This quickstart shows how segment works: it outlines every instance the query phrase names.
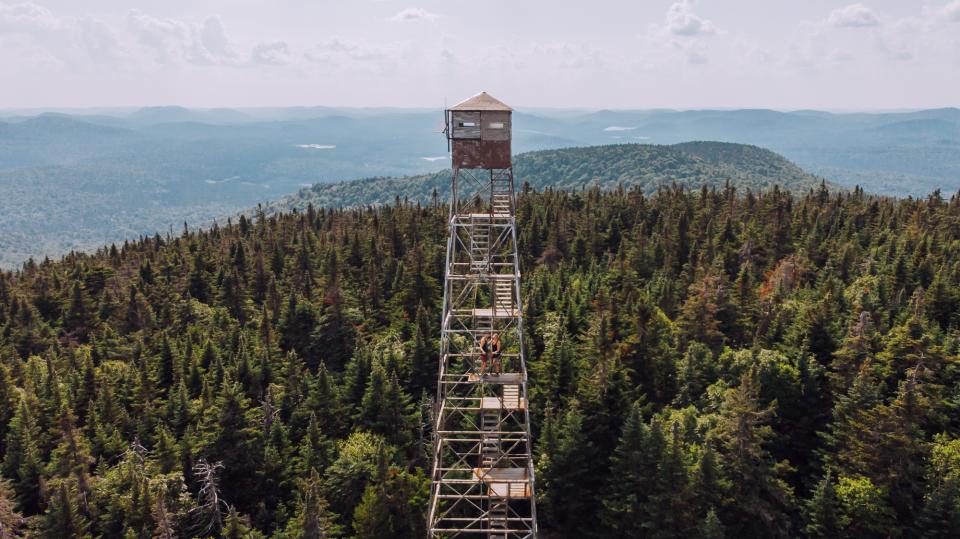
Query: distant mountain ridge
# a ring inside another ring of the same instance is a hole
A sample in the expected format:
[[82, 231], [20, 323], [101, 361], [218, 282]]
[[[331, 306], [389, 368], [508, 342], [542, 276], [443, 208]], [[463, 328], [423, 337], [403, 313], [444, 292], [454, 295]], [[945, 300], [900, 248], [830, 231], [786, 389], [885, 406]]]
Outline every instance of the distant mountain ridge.
[[[514, 157], [514, 173], [518, 189], [525, 183], [538, 190], [546, 189], [577, 190], [593, 187], [609, 190], [621, 187], [638, 188], [651, 195], [660, 188], [675, 185], [694, 190], [703, 186], [722, 187], [728, 182], [740, 189], [764, 190], [777, 186], [795, 192], [818, 188], [825, 180], [805, 172], [793, 163], [776, 153], [750, 145], [701, 141], [665, 146], [638, 144], [625, 144], [543, 150], [519, 154]], [[398, 197], [423, 202], [430, 200], [435, 192], [443, 200], [448, 196], [451, 172], [447, 170], [429, 174], [397, 178], [373, 178], [334, 183], [317, 184], [271, 203], [266, 206], [270, 212], [305, 208], [311, 204], [316, 207], [343, 207], [388, 204]], [[828, 183], [831, 188], [839, 187]]]
[[[163, 107], [0, 112], [0, 267], [14, 267], [30, 257], [58, 256], [72, 249], [88, 249], [137, 236], [181, 227], [184, 221], [197, 226], [314, 184], [363, 178], [429, 175], [443, 162], [445, 145], [437, 130], [442, 117], [437, 109], [305, 107], [210, 109]], [[936, 188], [950, 194], [960, 189], [960, 110], [951, 108], [893, 113], [835, 113], [815, 111], [731, 110], [559, 110], [522, 108], [514, 113], [513, 149], [517, 154], [540, 150], [631, 143], [666, 145], [706, 140], [753, 145], [775, 151], [804, 170], [849, 188], [857, 184], [873, 194], [924, 197]], [[799, 178], [796, 169], [763, 170], [768, 159], [754, 150], [739, 155], [743, 160], [754, 154], [758, 167], [743, 181], [763, 181], [763, 177]], [[710, 163], [710, 153], [699, 155], [713, 172], [729, 179], [743, 173], [744, 166]], [[577, 165], [565, 170], [566, 181], [591, 181]], [[645, 186], [656, 174], [627, 178]], [[620, 173], [612, 167], [594, 174], [601, 178]], [[694, 168], [679, 167], [677, 173], [697, 175]], [[686, 156], [697, 154], [697, 147], [687, 146]]]

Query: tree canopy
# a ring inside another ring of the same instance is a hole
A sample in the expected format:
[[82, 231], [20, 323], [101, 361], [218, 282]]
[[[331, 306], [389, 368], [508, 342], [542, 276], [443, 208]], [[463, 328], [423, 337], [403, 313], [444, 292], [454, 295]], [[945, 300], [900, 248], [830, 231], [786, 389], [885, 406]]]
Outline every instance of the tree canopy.
[[[800, 194], [775, 189], [755, 193], [717, 184], [692, 191], [678, 188], [563, 191], [525, 189], [517, 200], [540, 528], [549, 537], [956, 537], [960, 532], [960, 210], [960, 197], [898, 200], [816, 187]], [[149, 237], [0, 274], [0, 536], [99, 537], [421, 537], [429, 488], [430, 400], [434, 393], [447, 209], [442, 204], [397, 203], [347, 210], [314, 208], [252, 217], [203, 230]]]

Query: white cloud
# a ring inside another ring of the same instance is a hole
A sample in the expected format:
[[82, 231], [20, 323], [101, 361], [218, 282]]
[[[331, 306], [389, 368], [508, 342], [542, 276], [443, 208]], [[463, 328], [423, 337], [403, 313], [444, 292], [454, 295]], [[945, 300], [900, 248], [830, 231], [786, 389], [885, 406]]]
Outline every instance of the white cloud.
[[284, 65], [290, 63], [291, 57], [288, 45], [285, 41], [272, 41], [268, 42], [261, 42], [254, 46], [251, 55], [251, 59], [254, 63], [268, 65]]
[[880, 25], [880, 20], [874, 11], [862, 4], [857, 3], [833, 10], [828, 17], [827, 21], [831, 26], [842, 27], [871, 27]]
[[688, 63], [694, 65], [701, 65], [709, 62], [709, 58], [707, 55], [707, 47], [704, 43], [697, 41], [683, 41], [675, 40], [671, 42], [673, 48], [681, 52]]
[[139, 44], [153, 52], [155, 61], [160, 64], [168, 64], [185, 56], [185, 51], [189, 49], [190, 35], [191, 31], [187, 25], [174, 19], [159, 19], [135, 10], [128, 13], [126, 20], [128, 29], [137, 39]]
[[206, 19], [200, 33], [200, 40], [203, 47], [213, 55], [222, 58], [232, 58], [237, 55], [232, 46], [221, 21], [218, 17], [212, 16]]
[[[16, 46], [18, 50], [17, 58], [7, 58], [7, 61], [18, 60], [25, 61], [27, 57], [40, 58], [47, 63], [52, 61], [78, 69], [94, 64], [105, 64], [116, 65], [127, 60], [127, 52], [110, 26], [101, 20], [89, 15], [81, 17], [61, 17], [46, 7], [29, 2], [14, 4], [0, 3], [0, 35], [19, 36]], [[13, 50], [8, 50], [8, 56], [13, 56]]]
[[76, 35], [78, 40], [94, 62], [102, 64], [117, 64], [128, 60], [128, 55], [126, 49], [120, 42], [112, 27], [100, 20], [89, 16], [84, 16], [76, 21], [77, 30]]
[[242, 63], [229, 40], [219, 17], [209, 16], [202, 25], [189, 20], [169, 18], [159, 18], [134, 10], [129, 12], [126, 18], [127, 28], [136, 38], [140, 45], [151, 52], [156, 63], [165, 65], [185, 62], [196, 66], [225, 65], [238, 65]]
[[387, 60], [394, 52], [383, 47], [367, 45], [335, 38], [331, 38], [316, 44], [303, 54], [307, 60], [319, 63], [332, 63], [344, 59], [363, 62]]
[[704, 19], [693, 13], [693, 0], [682, 0], [671, 5], [668, 10], [666, 20], [666, 29], [673, 34], [683, 36], [712, 35], [717, 32], [715, 27], [711, 21]]
[[960, 22], [960, 0], [955, 0], [948, 4], [943, 8], [942, 13], [946, 20], [953, 22]]
[[301, 54], [304, 61], [315, 64], [320, 64], [330, 69], [337, 69], [343, 71], [373, 73], [379, 75], [395, 74], [399, 65], [409, 61], [416, 52], [409, 42], [371, 43], [348, 40], [337, 37], [328, 39], [317, 43]]
[[675, 65], [678, 59], [692, 65], [701, 65], [709, 62], [707, 41], [722, 33], [712, 21], [702, 18], [693, 11], [695, 0], [681, 0], [669, 5], [663, 24], [650, 24], [645, 34], [641, 34], [644, 59], [636, 63], [636, 67], [646, 70], [671, 64]]
[[5, 30], [12, 33], [16, 32], [27, 33], [38, 31], [58, 30], [63, 27], [62, 21], [53, 14], [49, 9], [31, 2], [16, 4], [0, 4], [0, 30]]
[[392, 17], [391, 20], [400, 22], [415, 21], [432, 21], [438, 18], [438, 15], [421, 8], [415, 8], [411, 7], [402, 10]]
[[[906, 61], [913, 60], [916, 55], [916, 50], [924, 33], [924, 28], [929, 27], [921, 19], [906, 18], [893, 21], [875, 35], [874, 40], [876, 50], [890, 60], [899, 61]], [[933, 30], [932, 34], [937, 33]]]

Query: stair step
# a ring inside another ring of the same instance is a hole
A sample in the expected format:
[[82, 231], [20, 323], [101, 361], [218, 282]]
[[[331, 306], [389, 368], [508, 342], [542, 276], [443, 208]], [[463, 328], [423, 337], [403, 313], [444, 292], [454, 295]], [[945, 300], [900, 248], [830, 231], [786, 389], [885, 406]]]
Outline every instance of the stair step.
[[502, 400], [505, 406], [509, 407], [518, 405], [520, 401], [520, 385], [510, 384], [503, 386], [503, 393]]

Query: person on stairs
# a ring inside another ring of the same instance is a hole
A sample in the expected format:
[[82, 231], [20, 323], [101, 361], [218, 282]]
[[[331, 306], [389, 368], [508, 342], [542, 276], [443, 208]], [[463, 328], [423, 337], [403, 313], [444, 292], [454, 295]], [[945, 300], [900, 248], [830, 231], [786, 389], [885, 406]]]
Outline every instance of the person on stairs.
[[484, 336], [479, 343], [481, 364], [480, 375], [482, 376], [486, 375], [487, 367], [488, 363], [492, 362], [494, 369], [498, 374], [501, 370], [500, 360], [501, 350], [500, 334], [491, 333]]

